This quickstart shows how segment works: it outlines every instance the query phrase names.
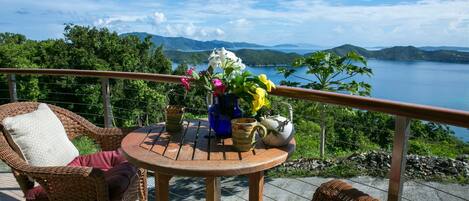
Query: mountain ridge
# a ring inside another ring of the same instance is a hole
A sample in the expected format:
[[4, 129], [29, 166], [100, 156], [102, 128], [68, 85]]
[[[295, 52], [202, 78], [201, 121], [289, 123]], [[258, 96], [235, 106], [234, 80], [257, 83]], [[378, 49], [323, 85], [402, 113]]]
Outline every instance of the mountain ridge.
[[[286, 43], [273, 46], [266, 46], [253, 43], [241, 42], [230, 42], [218, 40], [202, 41], [181, 37], [167, 37], [140, 32], [128, 33], [119, 35], [123, 37], [130, 35], [137, 36], [141, 41], [150, 36], [155, 46], [163, 45], [165, 49], [166, 55], [178, 63], [184, 62], [199, 63], [205, 62], [209, 51], [215, 48], [225, 47], [234, 51], [249, 65], [288, 65], [292, 63], [295, 58], [311, 54], [311, 53], [304, 54], [290, 53], [279, 51], [282, 48], [294, 48], [301, 47], [300, 44], [290, 44]], [[399, 46], [389, 47], [377, 50], [368, 50], [365, 48], [349, 44], [345, 44], [340, 46], [324, 50], [325, 51], [333, 52], [340, 55], [344, 55], [350, 51], [354, 51], [362, 55], [367, 58], [400, 61], [429, 61], [455, 63], [469, 63], [469, 52], [458, 51], [454, 50], [461, 47], [444, 46], [438, 47], [427, 46], [423, 47], [405, 46]]]
[[256, 48], [267, 47], [265, 46], [252, 43], [242, 42], [230, 42], [218, 40], [203, 41], [182, 37], [168, 37], [141, 32], [131, 32], [129, 33], [124, 33], [119, 35], [123, 37], [131, 35], [135, 36], [142, 40], [149, 36], [154, 45], [157, 46], [163, 45], [167, 50], [192, 51], [209, 50], [222, 47], [229, 48]]
[[333, 52], [340, 55], [345, 55], [346, 52], [351, 51], [355, 51], [360, 54], [367, 58], [379, 59], [384, 60], [407, 61], [433, 61], [437, 62], [460, 63], [469, 63], [469, 52], [463, 52], [451, 50], [436, 50], [428, 51], [412, 46], [397, 46], [386, 48], [379, 50], [367, 50], [364, 48], [348, 44], [329, 49], [325, 51]]

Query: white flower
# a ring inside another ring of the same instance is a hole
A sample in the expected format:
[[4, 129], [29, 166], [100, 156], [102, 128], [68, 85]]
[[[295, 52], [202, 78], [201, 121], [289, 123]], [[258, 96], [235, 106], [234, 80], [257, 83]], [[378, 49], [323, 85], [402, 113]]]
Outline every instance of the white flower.
[[219, 52], [219, 54], [221, 58], [222, 61], [230, 60], [233, 61], [237, 61], [239, 59], [233, 52], [229, 51], [222, 47]]
[[246, 67], [245, 66], [242, 62], [242, 60], [236, 56], [233, 52], [229, 51], [222, 47], [222, 48], [213, 50], [209, 57], [209, 66], [216, 67], [220, 67], [223, 69], [229, 66], [234, 68], [236, 70], [242, 70]]
[[219, 66], [223, 63], [222, 62], [219, 55], [215, 52], [217, 51], [215, 49], [210, 55], [208, 61], [209, 59], [209, 66], [214, 67], [212, 68], [221, 67]]

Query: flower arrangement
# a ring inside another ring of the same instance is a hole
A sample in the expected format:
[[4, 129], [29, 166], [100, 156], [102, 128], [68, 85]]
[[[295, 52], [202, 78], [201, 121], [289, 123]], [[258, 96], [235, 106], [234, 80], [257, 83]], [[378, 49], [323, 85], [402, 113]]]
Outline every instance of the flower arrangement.
[[269, 92], [275, 87], [274, 83], [268, 79], [266, 75], [264, 74], [257, 76], [252, 75], [249, 71], [245, 71], [245, 66], [240, 58], [239, 58], [232, 52], [222, 48], [213, 50], [208, 59], [208, 68], [205, 70], [197, 73], [194, 67], [186, 71], [187, 77], [181, 78], [181, 84], [185, 87], [186, 92], [190, 90], [192, 85], [198, 86], [202, 87], [215, 96], [221, 96], [229, 94], [232, 94], [240, 98], [250, 104], [251, 114], [254, 115], [263, 107], [269, 107], [270, 103], [267, 97]]

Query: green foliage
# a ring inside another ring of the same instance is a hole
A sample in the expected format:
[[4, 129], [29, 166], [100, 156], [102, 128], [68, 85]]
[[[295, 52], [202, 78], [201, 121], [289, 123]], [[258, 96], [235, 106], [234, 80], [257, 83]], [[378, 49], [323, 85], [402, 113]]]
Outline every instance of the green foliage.
[[85, 136], [81, 136], [72, 140], [72, 142], [74, 145], [78, 150], [80, 155], [85, 155], [95, 153], [101, 150], [101, 149], [98, 144], [97, 144], [90, 138]]
[[[132, 36], [120, 36], [106, 29], [69, 25], [65, 29], [65, 39], [34, 41], [18, 34], [0, 33], [0, 67], [37, 68], [64, 68], [159, 73], [170, 73], [171, 65], [162, 47], [152, 48], [151, 40]], [[191, 90], [184, 99], [184, 90], [181, 86], [149, 82], [140, 80], [117, 80], [110, 80], [113, 111], [115, 118], [114, 126], [136, 126], [138, 117], [147, 116], [150, 122], [158, 122], [164, 120], [163, 109], [168, 103], [182, 105], [192, 109], [185, 117], [192, 118], [206, 117], [206, 91], [198, 89]], [[334, 106], [329, 106], [324, 110], [327, 135], [327, 146], [326, 157], [330, 158], [347, 156], [354, 152], [380, 149], [390, 151], [394, 134], [394, 117], [387, 114], [357, 110]], [[51, 101], [52, 103], [78, 113], [95, 124], [103, 124], [103, 109], [101, 95], [101, 87], [98, 79], [90, 78], [42, 76], [17, 76], [19, 98], [23, 100]], [[287, 108], [279, 102], [287, 102], [293, 105], [296, 134], [297, 148], [292, 158], [319, 158], [319, 137], [322, 105], [314, 102], [270, 96], [272, 109], [271, 113], [286, 116]], [[456, 138], [449, 127], [434, 123], [415, 120], [411, 125], [411, 136], [409, 153], [449, 157], [453, 158], [460, 154], [469, 154], [469, 145]], [[330, 91], [336, 90], [359, 94], [366, 94], [366, 87], [361, 89], [359, 83], [340, 81], [351, 86], [346, 88], [338, 82], [332, 82], [340, 76], [349, 76], [356, 74], [370, 75], [365, 66], [348, 65], [346, 59], [323, 53], [298, 60], [305, 65], [309, 65], [310, 72], [329, 80], [329, 84], [320, 83], [304, 86], [311, 89], [323, 85]], [[264, 54], [274, 57], [281, 53], [264, 51], [240, 51], [235, 52], [248, 64], [267, 64], [268, 60], [256, 59]], [[79, 149], [81, 154], [91, 153], [98, 150], [90, 139], [78, 138], [73, 142]], [[323, 174], [338, 175], [354, 175], [356, 170], [336, 167]], [[208, 52], [191, 53], [188, 60], [198, 60], [205, 62], [208, 57]], [[183, 75], [187, 69], [187, 65], [181, 63], [172, 74]], [[348, 58], [361, 64], [366, 64], [356, 55], [349, 55]], [[1, 88], [7, 89], [6, 82], [0, 82]], [[3, 97], [8, 97], [8, 92], [0, 91]], [[341, 74], [331, 80], [334, 75], [331, 71]], [[299, 170], [296, 174], [311, 174]], [[6, 75], [0, 75], [2, 80], [6, 80]], [[250, 54], [247, 58], [242, 54]], [[289, 59], [293, 60], [294, 54]], [[270, 112], [266, 108], [264, 112]], [[459, 181], [467, 181], [463, 178]]]
[[300, 119], [295, 122], [295, 139], [297, 143], [297, 147], [291, 159], [308, 158], [319, 158], [319, 135], [320, 129], [319, 125], [313, 122]]
[[[37, 41], [28, 40], [23, 36], [18, 34], [4, 33], [0, 34], [0, 66], [5, 67], [32, 68], [67, 68], [87, 70], [101, 70], [158, 73], [171, 73], [171, 63], [164, 55], [163, 47], [153, 48], [149, 38], [142, 40], [134, 36], [120, 37], [117, 33], [104, 29], [73, 25], [65, 25], [64, 39]], [[90, 78], [71, 78], [39, 76], [17, 76], [19, 100], [49, 101], [53, 103], [79, 113], [92, 122], [98, 124], [103, 124], [103, 110], [101, 94], [101, 87], [98, 79]], [[164, 117], [162, 111], [167, 102], [166, 97], [167, 85], [143, 81], [111, 80], [111, 99], [116, 126], [127, 126], [136, 125], [137, 116], [148, 115], [152, 121], [160, 120]]]
[[[328, 91], [348, 93], [362, 95], [369, 95], [371, 90], [371, 85], [362, 81], [363, 82], [357, 82], [352, 79], [358, 75], [372, 76], [372, 70], [367, 67], [367, 63], [365, 58], [355, 52], [349, 52], [344, 56], [340, 56], [331, 52], [317, 51], [308, 56], [296, 59], [292, 65], [295, 67], [301, 67], [306, 66], [308, 69], [306, 73], [315, 77], [311, 78], [306, 78], [301, 76], [295, 75], [296, 69], [278, 68], [279, 72], [284, 74], [285, 78], [292, 76], [302, 79], [308, 82], [307, 84], [299, 85], [299, 87]], [[360, 64], [364, 66], [356, 66], [355, 63]]]
[[459, 155], [463, 154], [467, 154], [467, 152], [465, 152], [465, 148], [469, 147], [468, 145], [460, 142], [458, 143], [450, 143], [445, 141], [441, 142], [431, 140], [427, 139], [413, 139], [415, 140], [410, 140], [410, 142], [409, 153], [414, 154], [428, 156], [435, 156], [455, 158]]

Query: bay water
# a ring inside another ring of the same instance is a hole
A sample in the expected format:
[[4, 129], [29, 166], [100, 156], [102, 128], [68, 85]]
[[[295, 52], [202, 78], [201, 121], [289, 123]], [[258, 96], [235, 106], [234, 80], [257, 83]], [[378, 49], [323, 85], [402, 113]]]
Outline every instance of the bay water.
[[[443, 107], [448, 108], [469, 111], [469, 64], [442, 63], [438, 62], [414, 61], [410, 62], [392, 61], [374, 60], [372, 59], [368, 61], [368, 65], [373, 71], [372, 77], [357, 77], [356, 79], [365, 81], [372, 85], [372, 89], [371, 96], [373, 97], [397, 101]], [[278, 74], [275, 67], [248, 67], [248, 69], [255, 74], [263, 73], [276, 83], [286, 79], [280, 74]], [[465, 128], [461, 128], [452, 126], [457, 136], [465, 141], [469, 141], [469, 130]], [[297, 75], [304, 76], [314, 80], [312, 75], [306, 75], [306, 67], [297, 68]], [[302, 82], [303, 80], [293, 77], [286, 80]]]
[[[405, 62], [401, 61], [387, 61], [370, 59], [367, 66], [372, 69], [373, 73], [372, 77], [356, 77], [355, 80], [362, 80], [368, 82], [372, 87], [371, 97], [381, 98], [389, 100], [420, 104], [469, 111], [469, 64], [463, 64], [420, 61]], [[246, 68], [254, 74], [265, 74], [273, 81], [278, 84], [281, 80], [304, 82], [302, 79], [291, 77], [285, 79], [283, 75], [278, 73], [275, 67], [248, 67]], [[451, 127], [455, 132], [456, 136], [465, 141], [469, 141], [469, 129], [452, 126]], [[312, 75], [306, 74], [307, 67], [301, 67], [297, 69], [296, 74], [310, 79], [314, 79]], [[202, 70], [206, 68], [206, 64], [196, 66], [197, 70]]]

